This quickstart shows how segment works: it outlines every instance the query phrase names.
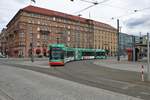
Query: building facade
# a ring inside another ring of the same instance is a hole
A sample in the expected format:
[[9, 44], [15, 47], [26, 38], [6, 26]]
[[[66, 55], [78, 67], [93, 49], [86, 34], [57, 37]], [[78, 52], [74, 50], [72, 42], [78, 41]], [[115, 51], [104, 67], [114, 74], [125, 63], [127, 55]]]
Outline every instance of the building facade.
[[[47, 55], [47, 45], [51, 43], [63, 43], [67, 45], [65, 46], [76, 48], [89, 48], [106, 49], [110, 51], [109, 54], [111, 55], [115, 55], [117, 46], [117, 40], [116, 29], [111, 26], [107, 24], [88, 19], [59, 12], [46, 9], [33, 6], [28, 6], [24, 8], [19, 10], [18, 12], [7, 25], [7, 28], [5, 32], [3, 32], [4, 36], [5, 39], [2, 39], [4, 46], [5, 51], [9, 56], [16, 57], [21, 56], [26, 57], [30, 56], [31, 46], [32, 43], [33, 47], [34, 55]], [[37, 54], [36, 52], [39, 51], [41, 52]]]
[[[134, 47], [139, 48], [136, 46], [137, 44], [143, 44], [144, 42], [143, 38], [145, 37], [142, 37], [142, 40], [139, 39], [141, 38], [138, 36], [131, 35], [124, 33], [120, 33], [119, 36], [119, 41], [120, 51], [120, 55], [126, 55], [127, 53], [127, 49], [133, 49]], [[141, 43], [139, 42], [141, 41], [142, 42]]]
[[133, 35], [129, 35], [125, 33], [120, 33], [119, 36], [119, 41], [120, 51], [120, 55], [126, 55], [127, 54], [127, 50], [128, 48], [132, 49], [133, 47]]

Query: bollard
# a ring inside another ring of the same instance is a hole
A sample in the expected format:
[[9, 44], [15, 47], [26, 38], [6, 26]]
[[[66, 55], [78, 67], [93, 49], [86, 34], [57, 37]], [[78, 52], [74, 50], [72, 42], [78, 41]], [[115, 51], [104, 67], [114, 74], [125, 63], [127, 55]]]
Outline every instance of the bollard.
[[141, 78], [143, 82], [144, 80], [144, 66], [142, 64], [141, 73]]

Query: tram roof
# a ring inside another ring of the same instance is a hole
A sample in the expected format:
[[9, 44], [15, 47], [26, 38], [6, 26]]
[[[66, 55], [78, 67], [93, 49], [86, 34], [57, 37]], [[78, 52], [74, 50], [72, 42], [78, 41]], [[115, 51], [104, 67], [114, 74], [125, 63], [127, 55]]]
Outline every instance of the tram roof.
[[65, 47], [65, 45], [63, 44], [49, 44], [49, 46], [54, 47]]

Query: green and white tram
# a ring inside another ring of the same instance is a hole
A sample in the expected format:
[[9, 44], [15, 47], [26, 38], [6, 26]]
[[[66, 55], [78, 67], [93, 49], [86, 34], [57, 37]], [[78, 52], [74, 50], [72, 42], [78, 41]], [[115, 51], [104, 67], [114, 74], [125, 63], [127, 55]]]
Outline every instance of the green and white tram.
[[101, 49], [94, 49], [78, 48], [71, 48], [67, 47], [63, 44], [50, 44], [49, 47], [49, 65], [63, 65], [67, 62], [77, 60], [92, 59], [106, 59], [106, 51]]

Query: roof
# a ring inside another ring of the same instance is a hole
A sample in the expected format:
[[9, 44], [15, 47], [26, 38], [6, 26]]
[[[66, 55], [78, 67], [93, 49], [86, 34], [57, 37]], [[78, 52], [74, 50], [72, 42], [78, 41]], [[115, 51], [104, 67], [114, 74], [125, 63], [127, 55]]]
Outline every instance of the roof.
[[65, 47], [65, 45], [63, 44], [49, 44], [49, 46], [54, 47]]
[[17, 15], [22, 11], [29, 12], [30, 13], [34, 13], [50, 16], [55, 16], [64, 18], [73, 20], [78, 21], [85, 23], [89, 23], [87, 22], [92, 21], [92, 25], [93, 24], [97, 26], [104, 26], [102, 25], [107, 26], [110, 28], [115, 29], [115, 28], [107, 24], [101, 22], [90, 20], [92, 19], [88, 19], [77, 16], [64, 13], [56, 11], [50, 10], [48, 9], [35, 6], [30, 5], [26, 7], [19, 10], [15, 16], [11, 20], [7, 25], [8, 26]]
[[60, 12], [47, 9], [43, 8], [30, 5], [22, 9], [23, 11], [35, 13], [46, 15], [51, 16], [57, 16], [70, 19], [78, 21], [80, 20], [81, 22], [85, 22], [88, 20], [86, 19], [81, 17], [68, 14]]

